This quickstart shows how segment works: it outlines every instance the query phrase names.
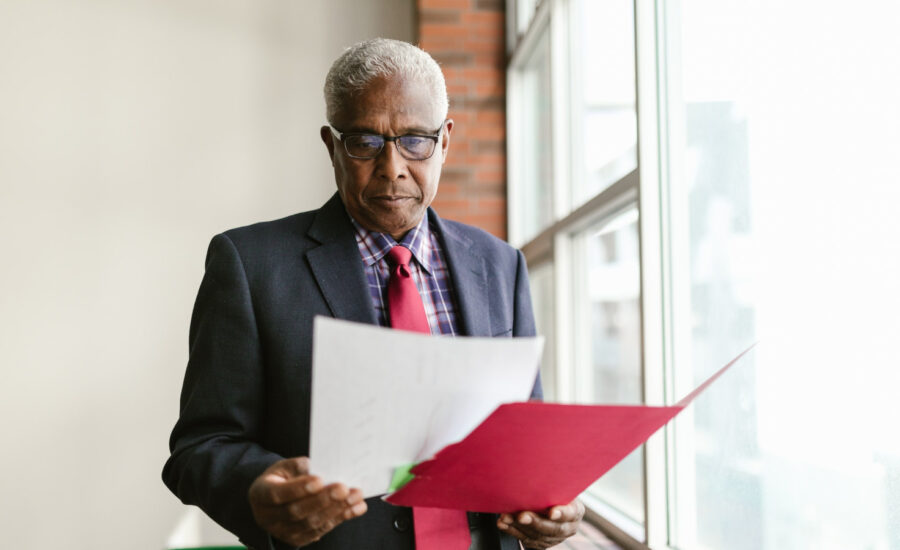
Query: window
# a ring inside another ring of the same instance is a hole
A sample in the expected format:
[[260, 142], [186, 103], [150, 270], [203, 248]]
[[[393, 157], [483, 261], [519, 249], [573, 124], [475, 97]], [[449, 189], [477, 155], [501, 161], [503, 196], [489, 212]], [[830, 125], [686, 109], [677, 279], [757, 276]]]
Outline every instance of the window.
[[[634, 9], [629, 0], [555, 2], [547, 0], [539, 3], [515, 48], [509, 72], [510, 200], [510, 234], [514, 243], [524, 247], [531, 273], [537, 323], [549, 341], [542, 369], [547, 398], [566, 402], [643, 404], [641, 336], [641, 290], [637, 162], [637, 132], [634, 51]], [[584, 497], [623, 519], [635, 536], [643, 538], [644, 509], [643, 450], [638, 449], [588, 490]], [[587, 19], [601, 24], [586, 25]]]
[[594, 518], [626, 547], [689, 550], [721, 549], [900, 548], [900, 399], [894, 397], [900, 384], [900, 227], [900, 84], [898, 6], [873, 0], [847, 5], [804, 1], [786, 4], [712, 0], [682, 1], [541, 0], [518, 12], [510, 46], [508, 101], [511, 241], [524, 250], [531, 271], [539, 330], [549, 337], [543, 368], [547, 398], [563, 402], [672, 404], [755, 340], [761, 344], [687, 410], [582, 495]]
[[525, 52], [521, 69], [517, 73], [518, 94], [516, 108], [510, 110], [519, 130], [510, 134], [518, 151], [521, 151], [521, 163], [511, 166], [519, 183], [516, 187], [517, 202], [519, 206], [511, 218], [515, 232], [525, 238], [531, 238], [552, 223], [552, 156], [550, 99], [551, 95], [550, 51], [548, 38], [545, 33]]
[[[573, 235], [572, 303], [575, 309], [575, 401], [580, 403], [639, 404], [643, 402], [642, 382], [638, 210], [633, 204], [624, 211]], [[588, 489], [587, 496], [607, 504], [639, 526], [644, 520], [643, 450], [639, 448]]]
[[634, 12], [631, 0], [573, 0], [570, 5], [569, 40], [572, 108], [570, 118], [572, 128], [573, 202], [580, 205], [633, 170], [637, 167], [637, 138], [634, 39]]

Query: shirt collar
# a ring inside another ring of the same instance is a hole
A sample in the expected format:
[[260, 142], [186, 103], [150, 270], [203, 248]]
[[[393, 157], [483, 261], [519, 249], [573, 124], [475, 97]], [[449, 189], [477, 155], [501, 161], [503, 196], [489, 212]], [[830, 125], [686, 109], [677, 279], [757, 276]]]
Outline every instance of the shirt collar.
[[366, 229], [350, 216], [351, 221], [356, 231], [356, 240], [365, 266], [371, 266], [382, 259], [393, 246], [400, 245], [404, 246], [410, 250], [413, 257], [426, 272], [431, 276], [431, 265], [430, 260], [432, 251], [429, 226], [427, 213], [415, 228], [409, 231], [399, 243], [390, 235]]

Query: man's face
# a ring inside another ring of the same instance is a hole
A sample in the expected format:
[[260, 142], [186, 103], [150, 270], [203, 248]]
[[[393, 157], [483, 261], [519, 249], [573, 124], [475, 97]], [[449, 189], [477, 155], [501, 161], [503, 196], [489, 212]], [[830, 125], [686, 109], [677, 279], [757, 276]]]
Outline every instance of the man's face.
[[[320, 134], [332, 159], [338, 191], [349, 214], [366, 229], [391, 234], [397, 241], [420, 222], [436, 194], [442, 165], [447, 155], [453, 122], [448, 119], [432, 157], [425, 160], [408, 160], [401, 155], [395, 143], [386, 142], [381, 152], [373, 159], [350, 158], [341, 142], [333, 136], [328, 127], [322, 127]], [[398, 77], [376, 78], [359, 95], [352, 97], [336, 116], [333, 126], [344, 133], [368, 133], [394, 137], [410, 134], [433, 135], [442, 124], [440, 108], [430, 94], [427, 86]]]

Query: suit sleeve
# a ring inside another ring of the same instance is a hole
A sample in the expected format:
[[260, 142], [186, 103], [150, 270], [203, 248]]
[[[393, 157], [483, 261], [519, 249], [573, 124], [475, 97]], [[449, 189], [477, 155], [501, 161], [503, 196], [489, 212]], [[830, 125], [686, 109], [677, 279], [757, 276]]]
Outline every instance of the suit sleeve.
[[[517, 250], [517, 259], [514, 294], [514, 316], [513, 337], [519, 337], [536, 336], [536, 328], [532, 306], [526, 263], [523, 253]], [[543, 396], [540, 373], [538, 373], [531, 394], [531, 398], [541, 400]]]
[[180, 400], [180, 416], [169, 439], [171, 455], [163, 470], [163, 481], [186, 504], [197, 505], [219, 524], [236, 534], [248, 546], [261, 549], [270, 547], [267, 535], [254, 521], [247, 496], [250, 484], [270, 465], [283, 457], [261, 447], [265, 388], [264, 364], [248, 280], [238, 251], [226, 234], [213, 237], [207, 256], [206, 270], [195, 304], [191, 322], [189, 359]]

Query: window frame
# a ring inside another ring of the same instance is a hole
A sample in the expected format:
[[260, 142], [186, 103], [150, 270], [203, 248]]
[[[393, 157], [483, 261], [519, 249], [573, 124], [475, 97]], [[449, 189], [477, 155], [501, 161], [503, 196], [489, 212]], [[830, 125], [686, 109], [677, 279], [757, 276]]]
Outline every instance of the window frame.
[[[590, 224], [604, 223], [627, 207], [636, 206], [639, 213], [641, 348], [643, 403], [660, 406], [673, 402], [671, 383], [672, 348], [671, 299], [671, 234], [668, 229], [666, 175], [662, 173], [669, 145], [663, 141], [668, 134], [661, 124], [666, 120], [665, 73], [665, 7], [664, 3], [634, 1], [636, 102], [638, 167], [573, 209], [573, 190], [569, 182], [573, 157], [561, 158], [559, 151], [571, 151], [568, 145], [572, 130], [570, 112], [573, 91], [568, 54], [572, 46], [568, 33], [570, 0], [542, 0], [524, 31], [509, 38], [507, 135], [516, 137], [521, 130], [515, 115], [522, 108], [520, 68], [544, 33], [550, 34], [552, 131], [546, 146], [551, 147], [554, 222], [523, 243], [516, 209], [522, 198], [515, 184], [520, 176], [518, 143], [511, 139], [508, 148], [508, 214], [510, 242], [522, 249], [530, 268], [552, 267], [554, 282], [554, 327], [557, 337], [555, 362], [556, 399], [564, 401], [574, 398], [574, 369], [561, 369], [559, 365], [574, 365], [573, 299], [567, 282], [573, 268], [572, 237]], [[668, 544], [672, 520], [667, 503], [675, 466], [665, 457], [674, 455], [672, 429], [668, 426], [653, 435], [644, 446], [644, 524], [637, 526], [610, 508], [588, 497], [586, 518], [624, 548], [671, 550]], [[506, 0], [515, 10], [516, 0]], [[517, 18], [513, 10], [511, 29]]]

